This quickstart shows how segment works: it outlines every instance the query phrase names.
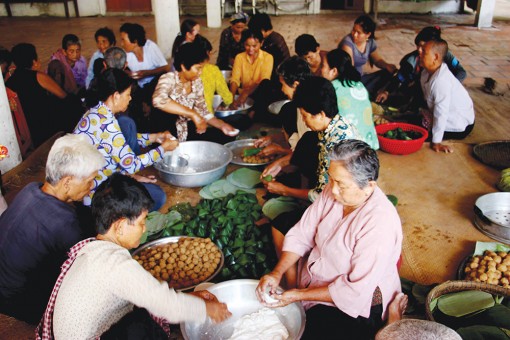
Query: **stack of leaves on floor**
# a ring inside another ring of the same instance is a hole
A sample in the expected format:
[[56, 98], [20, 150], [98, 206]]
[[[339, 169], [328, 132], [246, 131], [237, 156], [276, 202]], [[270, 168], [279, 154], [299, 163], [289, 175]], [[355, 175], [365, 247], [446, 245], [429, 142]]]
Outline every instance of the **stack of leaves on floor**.
[[457, 331], [463, 339], [510, 339], [510, 316], [509, 299], [503, 300], [503, 297], [494, 296], [487, 292], [475, 290], [470, 290], [453, 293], [443, 295], [431, 301], [430, 308], [436, 321], [441, 323]]
[[269, 226], [259, 227], [255, 225], [255, 221], [259, 220], [261, 216], [261, 208], [254, 194], [239, 191], [235, 194], [229, 193], [225, 197], [201, 201], [195, 208], [188, 203], [181, 203], [171, 207], [167, 215], [156, 212], [149, 213], [147, 220], [147, 233], [152, 235], [150, 239], [182, 235], [209, 238], [222, 250], [225, 257], [224, 266], [218, 278], [222, 280], [245, 278], [252, 278], [257, 279], [271, 270], [276, 262], [276, 258], [270, 235]]
[[210, 199], [226, 197], [229, 194], [234, 194], [239, 191], [242, 191], [255, 194], [256, 190], [253, 188], [261, 182], [260, 178], [261, 172], [246, 168], [241, 168], [228, 175], [226, 179], [220, 179], [202, 188], [199, 193], [202, 198], [206, 199]]

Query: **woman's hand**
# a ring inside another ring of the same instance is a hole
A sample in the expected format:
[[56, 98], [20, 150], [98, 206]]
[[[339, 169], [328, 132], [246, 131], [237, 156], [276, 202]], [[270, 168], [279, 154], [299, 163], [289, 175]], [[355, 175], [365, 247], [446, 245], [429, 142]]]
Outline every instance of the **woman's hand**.
[[276, 144], [270, 144], [262, 149], [259, 153], [259, 155], [264, 156], [268, 156], [277, 155], [283, 153], [284, 153], [284, 151], [282, 147]]
[[388, 99], [388, 95], [389, 95], [388, 91], [380, 91], [377, 95], [377, 96], [375, 101], [378, 103], [383, 103]]
[[239, 134], [239, 130], [227, 123], [223, 123], [222, 125], [221, 123], [220, 129], [225, 135], [233, 137], [238, 135]]
[[391, 74], [395, 74], [393, 73], [397, 70], [397, 66], [393, 64], [387, 64], [386, 66], [386, 70]]
[[269, 175], [270, 175], [274, 178], [275, 177], [279, 174], [282, 169], [282, 167], [279, 163], [279, 160], [277, 160], [270, 164], [266, 167], [261, 175], [261, 177], [265, 177]]
[[178, 146], [179, 144], [178, 140], [174, 137], [170, 135], [172, 137], [170, 138], [166, 138], [162, 141], [161, 146], [163, 147], [164, 151], [171, 151], [175, 150]]
[[231, 105], [231, 106], [233, 109], [237, 109], [243, 106], [245, 103], [247, 99], [247, 96], [242, 94], [240, 94], [233, 102]]
[[286, 196], [288, 191], [289, 187], [281, 183], [274, 180], [268, 182], [267, 181], [263, 181], [263, 183], [268, 192], [282, 196]]
[[215, 302], [219, 302], [216, 296], [208, 291], [206, 290], [202, 290], [200, 291], [195, 291], [190, 293], [190, 294], [201, 298], [206, 301]]
[[259, 301], [263, 304], [265, 304], [265, 295], [268, 294], [272, 296], [277, 293], [277, 289], [281, 280], [282, 276], [276, 272], [272, 271], [261, 278], [258, 285], [256, 289], [256, 295]]
[[198, 134], [202, 134], [206, 131], [207, 127], [207, 121], [201, 116], [197, 114], [194, 114], [192, 118], [191, 118], [196, 127], [196, 130]]
[[131, 78], [136, 80], [141, 79], [145, 77], [146, 77], [146, 71], [144, 70], [141, 70], [137, 71], [133, 71], [129, 74]]
[[270, 136], [265, 136], [258, 139], [254, 142], [254, 147], [261, 148], [261, 147], [263, 148], [269, 146], [272, 142], [272, 140]]
[[283, 307], [295, 302], [300, 301], [301, 301], [301, 291], [298, 289], [291, 289], [286, 291], [281, 294], [272, 294], [271, 297], [272, 299], [277, 300], [277, 302], [267, 303], [263, 301], [261, 301], [262, 304], [267, 307], [275, 308], [279, 307]]
[[144, 176], [139, 175], [135, 174], [132, 174], [131, 177], [141, 183], [156, 183], [157, 181], [156, 177], [154, 175]]
[[204, 299], [206, 306], [206, 312], [208, 317], [210, 317], [213, 322], [218, 323], [223, 321], [230, 317], [232, 314], [228, 309], [227, 305], [224, 303], [216, 302], [205, 300]]

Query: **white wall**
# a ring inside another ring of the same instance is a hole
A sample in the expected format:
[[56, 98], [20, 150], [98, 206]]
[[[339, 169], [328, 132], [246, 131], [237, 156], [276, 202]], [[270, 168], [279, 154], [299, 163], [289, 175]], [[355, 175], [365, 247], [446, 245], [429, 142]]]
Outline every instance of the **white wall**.
[[22, 159], [17, 139], [15, 133], [14, 126], [5, 88], [2, 74], [0, 73], [0, 145], [7, 147], [9, 157], [2, 159], [0, 157], [0, 170], [3, 175], [5, 173], [21, 163]]
[[460, 8], [460, 0], [434, 1], [423, 1], [419, 2], [409, 1], [387, 0], [380, 0], [378, 10], [379, 8], [379, 13], [448, 13], [458, 13]]
[[[65, 17], [65, 9], [63, 3], [38, 3], [34, 0], [34, 3], [12, 4], [10, 6], [13, 16], [35, 16], [44, 15]], [[78, 7], [80, 16], [89, 16], [106, 15], [106, 0], [78, 0]], [[69, 12], [71, 17], [75, 16], [74, 6], [72, 1], [68, 1]], [[4, 4], [0, 4], [0, 16], [7, 16], [7, 12]]]

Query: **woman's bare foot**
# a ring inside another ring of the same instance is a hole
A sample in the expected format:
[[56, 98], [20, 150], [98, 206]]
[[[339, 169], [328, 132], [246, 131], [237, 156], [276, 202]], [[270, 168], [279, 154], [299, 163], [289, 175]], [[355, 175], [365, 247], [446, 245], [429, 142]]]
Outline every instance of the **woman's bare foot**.
[[389, 305], [388, 310], [388, 320], [387, 325], [388, 325], [394, 322], [401, 320], [404, 313], [406, 309], [408, 301], [408, 296], [403, 293], [398, 293], [393, 300]]

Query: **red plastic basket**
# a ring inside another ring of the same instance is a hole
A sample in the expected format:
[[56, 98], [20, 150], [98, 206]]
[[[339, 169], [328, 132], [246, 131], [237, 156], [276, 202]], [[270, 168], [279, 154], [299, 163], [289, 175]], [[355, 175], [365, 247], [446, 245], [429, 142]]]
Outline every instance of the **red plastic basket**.
[[[413, 153], [419, 150], [428, 136], [427, 130], [421, 127], [415, 125], [404, 123], [386, 123], [375, 126], [379, 143], [381, 149], [391, 154], [401, 155], [405, 155]], [[421, 133], [422, 137], [418, 139], [406, 141], [407, 140], [402, 140], [390, 139], [383, 136], [385, 132], [396, 129], [400, 128], [404, 131], [413, 131]]]

